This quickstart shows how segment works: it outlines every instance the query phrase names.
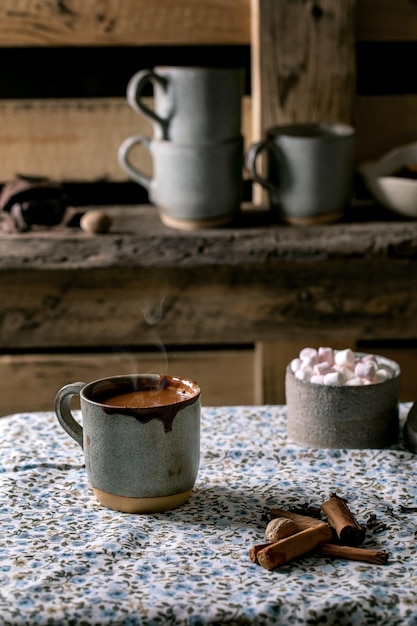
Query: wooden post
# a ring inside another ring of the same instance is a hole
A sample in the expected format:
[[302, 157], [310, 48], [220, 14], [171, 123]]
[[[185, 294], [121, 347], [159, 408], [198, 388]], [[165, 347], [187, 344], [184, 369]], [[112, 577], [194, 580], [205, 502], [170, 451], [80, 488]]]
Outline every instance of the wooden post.
[[[252, 92], [252, 124], [254, 140], [260, 140], [268, 128], [284, 123], [313, 122], [321, 121], [352, 123], [356, 82], [355, 45], [355, 0], [279, 0], [251, 0]], [[259, 203], [261, 197], [258, 189], [254, 193], [255, 201]]]

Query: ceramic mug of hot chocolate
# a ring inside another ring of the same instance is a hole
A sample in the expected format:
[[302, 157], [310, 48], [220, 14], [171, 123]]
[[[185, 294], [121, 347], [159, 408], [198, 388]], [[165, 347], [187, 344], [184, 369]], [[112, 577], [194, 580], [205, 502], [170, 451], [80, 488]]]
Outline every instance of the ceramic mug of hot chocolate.
[[[127, 101], [133, 109], [151, 121], [156, 139], [164, 139], [179, 143], [202, 142], [208, 141], [221, 142], [233, 140], [241, 135], [241, 114], [244, 76], [242, 68], [227, 68], [177, 67], [161, 66], [139, 71], [130, 79], [127, 89]], [[153, 88], [154, 108], [150, 108], [143, 96], [150, 84]]]
[[[303, 123], [279, 126], [269, 129], [264, 140], [251, 144], [246, 155], [246, 166], [252, 179], [262, 185], [269, 193], [270, 207], [282, 220], [295, 225], [304, 225], [334, 221], [341, 218], [351, 199], [353, 189], [354, 167], [354, 148], [355, 130], [350, 126], [345, 124]], [[261, 156], [266, 156], [265, 175], [261, 170]]]
[[[200, 454], [200, 387], [194, 381], [178, 377], [153, 374], [116, 376], [87, 383], [77, 382], [64, 386], [57, 394], [55, 404], [56, 414], [59, 422], [65, 430], [83, 449], [88, 479], [97, 499], [102, 505], [115, 510], [132, 513], [143, 513], [169, 510], [186, 502], [190, 496], [198, 474]], [[75, 419], [70, 407], [72, 396], [79, 396], [82, 416], [82, 424]]]

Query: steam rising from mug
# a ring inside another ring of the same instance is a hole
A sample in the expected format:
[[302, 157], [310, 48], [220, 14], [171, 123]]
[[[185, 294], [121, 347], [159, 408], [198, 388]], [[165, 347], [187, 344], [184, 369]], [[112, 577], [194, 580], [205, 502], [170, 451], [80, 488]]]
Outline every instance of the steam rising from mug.
[[142, 315], [144, 328], [140, 331], [146, 339], [146, 344], [153, 348], [145, 350], [145, 358], [143, 348], [138, 349], [131, 345], [129, 341], [124, 341], [124, 338], [128, 333], [130, 338], [132, 334], [132, 328], [127, 332], [125, 327], [121, 328], [119, 333], [115, 334], [115, 329], [112, 325], [112, 331], [106, 331], [112, 342], [112, 350], [115, 357], [116, 365], [118, 373], [134, 374], [143, 373], [150, 373], [167, 374], [169, 367], [169, 361], [167, 349], [161, 336], [158, 330], [158, 325], [164, 317], [165, 310], [164, 306], [166, 297], [162, 297], [153, 303], [148, 305], [142, 304], [139, 308], [138, 319]]

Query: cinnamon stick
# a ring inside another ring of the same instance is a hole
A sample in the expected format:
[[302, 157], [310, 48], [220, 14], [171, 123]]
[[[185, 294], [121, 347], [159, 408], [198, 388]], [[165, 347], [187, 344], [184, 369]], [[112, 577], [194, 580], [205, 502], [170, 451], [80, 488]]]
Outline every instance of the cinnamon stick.
[[365, 537], [365, 529], [359, 524], [347, 505], [346, 500], [333, 493], [329, 499], [320, 505], [320, 509], [327, 515], [330, 525], [334, 528], [338, 538], [343, 545], [357, 546], [362, 543]]
[[271, 570], [313, 550], [322, 542], [329, 542], [332, 538], [332, 532], [328, 524], [324, 522], [320, 522], [315, 525], [305, 529], [295, 534], [271, 544], [256, 552], [256, 559], [259, 564], [267, 570]]
[[249, 555], [250, 559], [253, 563], [257, 563], [257, 556], [260, 551], [269, 546], [272, 545], [272, 542], [266, 542], [268, 543], [259, 544], [251, 547], [249, 551]]
[[270, 515], [271, 519], [279, 517], [284, 517], [289, 519], [293, 521], [297, 526], [301, 530], [308, 528], [314, 527], [324, 522], [312, 517], [291, 512], [284, 509], [276, 508], [270, 508]]
[[373, 564], [387, 564], [389, 557], [389, 553], [387, 552], [375, 549], [369, 549], [352, 546], [346, 546], [323, 542], [317, 548], [318, 553], [323, 556], [327, 556], [352, 560], [367, 562]]

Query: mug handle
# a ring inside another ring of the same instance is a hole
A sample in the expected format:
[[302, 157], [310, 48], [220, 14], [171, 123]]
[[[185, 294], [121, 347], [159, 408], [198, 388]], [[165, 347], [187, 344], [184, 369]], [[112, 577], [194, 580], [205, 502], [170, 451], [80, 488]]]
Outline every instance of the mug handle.
[[79, 395], [86, 383], [82, 382], [75, 382], [62, 387], [57, 394], [55, 401], [55, 411], [59, 422], [66, 432], [83, 448], [83, 428], [73, 417], [70, 407], [71, 398], [75, 395]]
[[265, 140], [259, 142], [253, 143], [249, 148], [247, 152], [245, 162], [245, 166], [253, 180], [269, 190], [275, 188], [273, 184], [270, 181], [259, 174], [258, 167], [258, 157], [262, 152], [267, 150], [269, 142]]
[[129, 158], [130, 151], [137, 144], [141, 145], [149, 151], [150, 151], [150, 147], [151, 139], [148, 137], [137, 135], [124, 140], [120, 146], [118, 152], [118, 159], [120, 167], [126, 171], [129, 175], [132, 178], [140, 184], [149, 192], [152, 180], [151, 177], [136, 169], [132, 164]]
[[129, 104], [135, 111], [160, 125], [162, 132], [162, 138], [167, 140], [168, 126], [168, 119], [160, 117], [155, 111], [143, 103], [141, 98], [143, 90], [149, 82], [158, 82], [165, 90], [169, 81], [164, 77], [157, 74], [152, 69], [146, 69], [138, 72], [130, 79], [127, 88], [127, 99]]

